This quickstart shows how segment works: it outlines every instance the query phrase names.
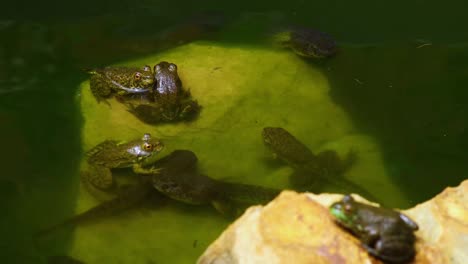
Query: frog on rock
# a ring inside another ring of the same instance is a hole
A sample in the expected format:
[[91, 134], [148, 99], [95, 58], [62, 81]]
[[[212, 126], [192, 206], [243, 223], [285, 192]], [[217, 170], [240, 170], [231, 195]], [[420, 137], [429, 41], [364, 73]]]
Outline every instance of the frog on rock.
[[[143, 170], [141, 166], [147, 159], [161, 151], [164, 147], [163, 143], [158, 139], [152, 138], [150, 134], [146, 133], [142, 138], [132, 140], [127, 142], [123, 141], [107, 140], [99, 144], [86, 153], [89, 170], [82, 173], [82, 178], [85, 183], [90, 183], [92, 186], [101, 190], [108, 190], [113, 186], [114, 182], [111, 169], [120, 168], [132, 168], [134, 172], [141, 173], [148, 170]], [[157, 173], [157, 171], [153, 171], [153, 173]]]
[[182, 83], [177, 72], [177, 66], [173, 63], [162, 61], [154, 66], [154, 78], [155, 84], [153, 93], [147, 95], [151, 98], [147, 100], [131, 100], [131, 95], [126, 98], [122, 98], [121, 101], [127, 105], [129, 109], [129, 111], [142, 121], [149, 124], [152, 124], [168, 122], [173, 122], [181, 120], [191, 120], [199, 113], [200, 107], [197, 101], [191, 99], [191, 95], [189, 91], [183, 89]]
[[114, 95], [118, 95], [120, 96], [130, 94], [137, 94], [148, 93], [152, 91], [154, 84], [154, 75], [150, 66], [145, 66], [141, 68], [133, 67], [108, 67], [90, 70], [87, 72], [93, 75], [90, 77], [90, 86], [92, 94], [99, 101], [109, 98]]
[[330, 212], [337, 222], [356, 236], [361, 241], [363, 246], [371, 255], [382, 260], [387, 263], [406, 263], [411, 261], [415, 254], [414, 244], [415, 240], [414, 231], [418, 230], [418, 225], [406, 215], [391, 209], [373, 206], [357, 202], [349, 195], [345, 195], [342, 200], [334, 203], [330, 207]]

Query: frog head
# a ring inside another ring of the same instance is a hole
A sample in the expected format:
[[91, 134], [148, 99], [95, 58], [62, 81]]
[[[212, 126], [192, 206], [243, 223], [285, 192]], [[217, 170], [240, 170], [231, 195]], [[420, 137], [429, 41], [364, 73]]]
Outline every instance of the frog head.
[[133, 86], [136, 87], [146, 87], [150, 86], [154, 84], [154, 75], [150, 66], [146, 65], [140, 70], [135, 72], [133, 76]]
[[134, 156], [136, 156], [139, 161], [142, 161], [160, 152], [164, 149], [164, 144], [158, 139], [151, 137], [150, 133], [145, 133], [140, 141], [139, 139], [137, 143], [138, 144], [131, 144], [131, 147], [127, 149], [127, 152], [133, 155]]
[[354, 231], [359, 231], [362, 229], [360, 224], [358, 222], [358, 204], [354, 201], [353, 197], [349, 195], [345, 195], [342, 200], [334, 203], [330, 207], [330, 212], [332, 216], [334, 216], [336, 221], [341, 225], [345, 227]]

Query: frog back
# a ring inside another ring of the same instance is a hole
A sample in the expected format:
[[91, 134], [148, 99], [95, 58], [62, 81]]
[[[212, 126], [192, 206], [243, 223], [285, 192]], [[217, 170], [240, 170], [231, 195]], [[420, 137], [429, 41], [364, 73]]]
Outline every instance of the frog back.
[[184, 172], [176, 175], [171, 175], [163, 173], [158, 175], [153, 175], [152, 181], [154, 188], [165, 195], [175, 200], [190, 204], [209, 204], [213, 199], [216, 185], [215, 182], [206, 176], [197, 174], [193, 172]]
[[153, 86], [154, 80], [154, 76], [149, 66], [144, 66], [143, 68], [133, 67], [107, 67], [99, 69], [94, 70], [94, 73], [99, 76], [107, 83], [115, 89], [122, 89], [123, 87], [128, 89], [133, 88], [149, 88]]
[[161, 193], [175, 200], [191, 204], [208, 204], [212, 199], [215, 186], [215, 182], [206, 176], [198, 174], [196, 171], [197, 156], [191, 151], [187, 150], [175, 150], [170, 154], [157, 162], [156, 167], [160, 169], [160, 172], [152, 175], [152, 181], [153, 187]]
[[284, 129], [280, 127], [267, 127], [263, 129], [262, 135], [265, 143], [269, 146], [273, 153], [286, 162], [295, 167], [300, 167], [315, 161], [317, 160], [317, 157], [313, 154], [309, 148], [308, 148], [294, 136]]
[[137, 157], [128, 152], [128, 147], [133, 143], [123, 143], [113, 140], [107, 140], [97, 145], [86, 153], [88, 163], [92, 164], [106, 167], [111, 168], [120, 168], [131, 167], [134, 163], [138, 161]]

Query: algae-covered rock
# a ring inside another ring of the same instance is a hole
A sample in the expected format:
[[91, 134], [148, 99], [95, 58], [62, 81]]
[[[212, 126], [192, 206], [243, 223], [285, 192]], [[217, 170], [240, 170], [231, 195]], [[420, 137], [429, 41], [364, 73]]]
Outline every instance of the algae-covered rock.
[[[139, 137], [145, 132], [161, 138], [166, 146], [162, 156], [175, 149], [188, 149], [194, 151], [198, 157], [201, 172], [211, 177], [231, 181], [280, 188], [288, 188], [288, 175], [293, 172], [289, 167], [272, 165], [271, 155], [262, 144], [261, 129], [266, 126], [276, 126], [283, 127], [298, 137], [313, 151], [332, 149], [344, 156], [351, 148], [359, 157], [357, 162], [344, 176], [392, 206], [402, 207], [407, 205], [406, 199], [385, 171], [378, 145], [373, 138], [356, 131], [349, 117], [339, 106], [333, 103], [329, 96], [329, 83], [322, 71], [287, 51], [278, 51], [248, 47], [230, 47], [209, 43], [193, 43], [133, 61], [123, 62], [118, 65], [132, 66], [153, 65], [163, 60], [175, 63], [184, 87], [188, 89], [202, 107], [200, 117], [189, 123], [150, 125], [144, 124], [126, 110], [125, 106], [113, 99], [109, 100], [110, 105], [98, 103], [91, 94], [88, 80], [80, 84], [81, 108], [84, 120], [82, 132], [83, 150], [87, 150], [106, 139], [129, 139]], [[152, 260], [170, 259], [172, 263], [192, 263], [229, 222], [211, 209], [170, 203], [155, 209], [142, 209], [77, 228], [71, 254], [89, 263], [147, 263]], [[96, 204], [96, 200], [81, 187], [76, 212], [80, 212]]]
[[[286, 191], [266, 206], [257, 206], [249, 208], [244, 215], [231, 225], [205, 252], [198, 260], [199, 264], [214, 263], [218, 264], [251, 263], [382, 263], [369, 255], [357, 239], [336, 225], [333, 218], [329, 213], [328, 207], [334, 202], [341, 199], [342, 195], [324, 193], [319, 195], [311, 194], [302, 194]], [[464, 181], [461, 185], [455, 188], [448, 188], [443, 192], [432, 199], [403, 212], [409, 216], [418, 223], [419, 229], [416, 233], [416, 257], [412, 263], [450, 263], [459, 264], [466, 263], [468, 243], [468, 198], [466, 194], [468, 190], [468, 181]], [[362, 202], [369, 202], [358, 196], [354, 197]]]

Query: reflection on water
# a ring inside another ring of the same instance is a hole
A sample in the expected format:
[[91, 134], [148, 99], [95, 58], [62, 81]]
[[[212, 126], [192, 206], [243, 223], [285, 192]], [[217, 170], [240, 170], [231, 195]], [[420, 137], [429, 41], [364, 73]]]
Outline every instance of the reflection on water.
[[[9, 20], [0, 21], [0, 34], [5, 36], [0, 44], [0, 105], [1, 141], [5, 151], [2, 155], [3, 172], [0, 178], [0, 206], [7, 213], [2, 220], [1, 232], [5, 237], [0, 247], [9, 253], [1, 252], [5, 263], [45, 263], [46, 256], [67, 255], [72, 243], [100, 246], [99, 236], [115, 239], [115, 249], [127, 248], [135, 254], [144, 255], [154, 241], [145, 238], [146, 232], [140, 227], [158, 225], [174, 232], [168, 234], [158, 227], [151, 234], [163, 241], [155, 246], [160, 254], [155, 261], [170, 259], [182, 263], [195, 259], [229, 222], [207, 206], [198, 207], [169, 201], [163, 206], [143, 205], [83, 228], [72, 238], [70, 233], [63, 233], [35, 245], [31, 238], [32, 233], [74, 214], [78, 184], [77, 175], [82, 146], [80, 141], [81, 119], [75, 94], [77, 85], [86, 78], [81, 68], [92, 66], [107, 65], [126, 58], [156, 53], [200, 39], [209, 39], [228, 47], [271, 48], [257, 42], [259, 33], [268, 22], [263, 19], [270, 17], [276, 25], [279, 19], [301, 21], [289, 13], [279, 16], [257, 12], [237, 14], [210, 11], [177, 17], [152, 13], [135, 20], [127, 21], [119, 17], [108, 15], [61, 21], [40, 22]], [[468, 143], [466, 105], [468, 94], [464, 88], [468, 80], [468, 47], [464, 45], [446, 45], [434, 43], [422, 46], [420, 42], [404, 41], [374, 45], [345, 45], [336, 25], [331, 27], [340, 49], [335, 58], [319, 64], [305, 60], [303, 64], [319, 68], [329, 80], [331, 97], [351, 118], [359, 132], [374, 137], [382, 149], [385, 168], [413, 205], [430, 197], [449, 185], [457, 184], [466, 177], [466, 147]], [[235, 158], [225, 157], [221, 167], [207, 157], [222, 153], [212, 149], [196, 153], [204, 158], [204, 169], [220, 172], [222, 166], [228, 175], [212, 175], [220, 178], [233, 176], [228, 172], [249, 171], [263, 162], [258, 160], [247, 162], [249, 169], [235, 163], [237, 158], [250, 155], [235, 152]], [[235, 142], [235, 134], [220, 135], [211, 131], [198, 143], [187, 134], [173, 141], [195, 148], [210, 139], [218, 137], [244, 146], [246, 151], [260, 147], [262, 142], [252, 143]], [[315, 146], [320, 144], [313, 139], [316, 132], [307, 130], [309, 123], [304, 122], [300, 138]], [[119, 261], [119, 253], [110, 254], [107, 247], [97, 259], [104, 263]], [[128, 234], [128, 243], [123, 236], [112, 238], [112, 234], [122, 234], [126, 230], [134, 230], [142, 233]], [[240, 106], [254, 107], [260, 103], [253, 100], [236, 102]], [[285, 69], [278, 68], [274, 75], [266, 73], [264, 79], [279, 78]], [[71, 254], [79, 258], [93, 259], [76, 248]], [[304, 98], [298, 104], [313, 112], [314, 102], [307, 103]], [[288, 168], [275, 164], [281, 168], [280, 174], [291, 174]], [[228, 114], [224, 118], [237, 118], [236, 113]], [[260, 115], [247, 120], [269, 118]], [[334, 131], [334, 124], [328, 124], [328, 131]], [[246, 135], [255, 130], [246, 128]], [[219, 71], [223, 71], [223, 65], [217, 65]], [[241, 21], [247, 17], [250, 22]], [[154, 224], [154, 219], [162, 220]]]

